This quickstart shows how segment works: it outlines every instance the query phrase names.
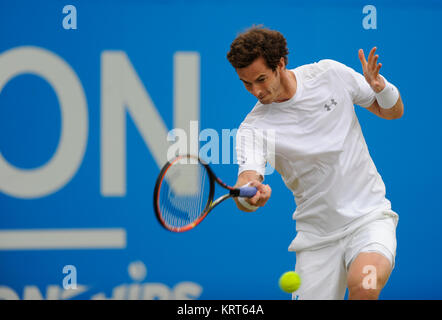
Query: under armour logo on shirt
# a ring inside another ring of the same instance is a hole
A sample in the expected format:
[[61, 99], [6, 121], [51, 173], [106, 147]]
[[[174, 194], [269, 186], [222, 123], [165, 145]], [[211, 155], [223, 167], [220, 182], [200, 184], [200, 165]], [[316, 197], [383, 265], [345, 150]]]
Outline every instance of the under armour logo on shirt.
[[337, 101], [336, 103], [335, 99], [331, 98], [333, 99], [330, 99], [330, 104], [327, 104], [327, 102], [324, 106], [324, 108], [328, 111], [330, 111], [332, 107], [332, 106], [337, 105]]

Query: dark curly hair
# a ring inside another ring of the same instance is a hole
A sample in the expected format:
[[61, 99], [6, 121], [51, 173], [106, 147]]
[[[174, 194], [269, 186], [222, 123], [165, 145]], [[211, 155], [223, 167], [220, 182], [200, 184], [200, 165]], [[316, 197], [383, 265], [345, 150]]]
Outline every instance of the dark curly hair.
[[230, 46], [230, 50], [227, 55], [227, 58], [235, 69], [247, 67], [256, 59], [262, 56], [266, 62], [268, 67], [275, 71], [280, 61], [283, 56], [286, 66], [288, 61], [287, 54], [288, 56], [287, 42], [283, 35], [279, 32], [265, 28], [261, 25], [258, 26], [253, 26], [244, 32], [239, 34]]

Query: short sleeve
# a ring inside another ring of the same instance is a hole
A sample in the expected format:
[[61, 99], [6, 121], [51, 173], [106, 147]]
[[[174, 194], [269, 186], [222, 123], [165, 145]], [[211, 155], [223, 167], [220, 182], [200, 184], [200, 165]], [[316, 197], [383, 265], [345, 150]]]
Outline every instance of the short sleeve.
[[341, 63], [334, 61], [333, 65], [333, 69], [337, 72], [342, 81], [343, 81], [346, 88], [349, 92], [352, 98], [353, 103], [362, 107], [367, 108], [371, 106], [375, 100], [375, 93], [365, 79], [363, 75], [357, 72], [353, 69]]
[[263, 136], [259, 134], [259, 132], [252, 127], [246, 126], [240, 126], [237, 132], [236, 139], [236, 146], [237, 162], [239, 166], [238, 176], [244, 171], [250, 170], [255, 171], [264, 177], [265, 171], [266, 162], [264, 148]]

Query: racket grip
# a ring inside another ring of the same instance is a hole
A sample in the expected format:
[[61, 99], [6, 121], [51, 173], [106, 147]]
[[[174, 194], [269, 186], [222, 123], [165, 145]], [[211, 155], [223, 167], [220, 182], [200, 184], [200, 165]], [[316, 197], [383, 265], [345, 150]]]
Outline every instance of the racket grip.
[[259, 190], [255, 187], [243, 187], [239, 188], [239, 196], [241, 197], [245, 197], [250, 198], [254, 196], [257, 192]]

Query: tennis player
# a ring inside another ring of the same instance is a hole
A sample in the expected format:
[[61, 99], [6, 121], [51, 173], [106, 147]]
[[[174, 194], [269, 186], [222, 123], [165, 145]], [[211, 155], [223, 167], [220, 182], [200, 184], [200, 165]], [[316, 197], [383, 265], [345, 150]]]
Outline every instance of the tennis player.
[[[286, 40], [280, 32], [255, 26], [240, 34], [232, 43], [227, 58], [248, 91], [259, 100], [240, 125], [237, 135], [237, 157], [239, 165], [239, 173], [236, 186], [250, 185], [258, 188], [258, 193], [251, 199], [240, 198], [236, 201], [238, 208], [244, 211], [253, 211], [265, 205], [271, 194], [271, 188], [263, 183], [266, 163], [270, 163], [280, 174], [287, 187], [293, 192], [297, 208], [293, 215], [296, 225], [297, 233], [288, 250], [296, 252], [296, 270], [302, 278], [302, 285], [293, 295], [293, 299], [344, 299], [347, 287], [349, 291], [349, 299], [377, 299], [394, 267], [396, 251], [396, 228], [399, 216], [391, 209], [391, 203], [386, 197], [386, 187], [371, 158], [354, 107], [355, 103], [384, 119], [399, 119], [403, 114], [403, 105], [398, 89], [379, 74], [381, 66], [374, 47], [366, 58], [362, 48], [359, 52], [363, 75], [337, 61], [325, 60], [287, 70], [288, 54]], [[274, 154], [266, 153], [262, 145], [273, 143]], [[263, 132], [274, 130], [274, 138], [271, 142]]]

